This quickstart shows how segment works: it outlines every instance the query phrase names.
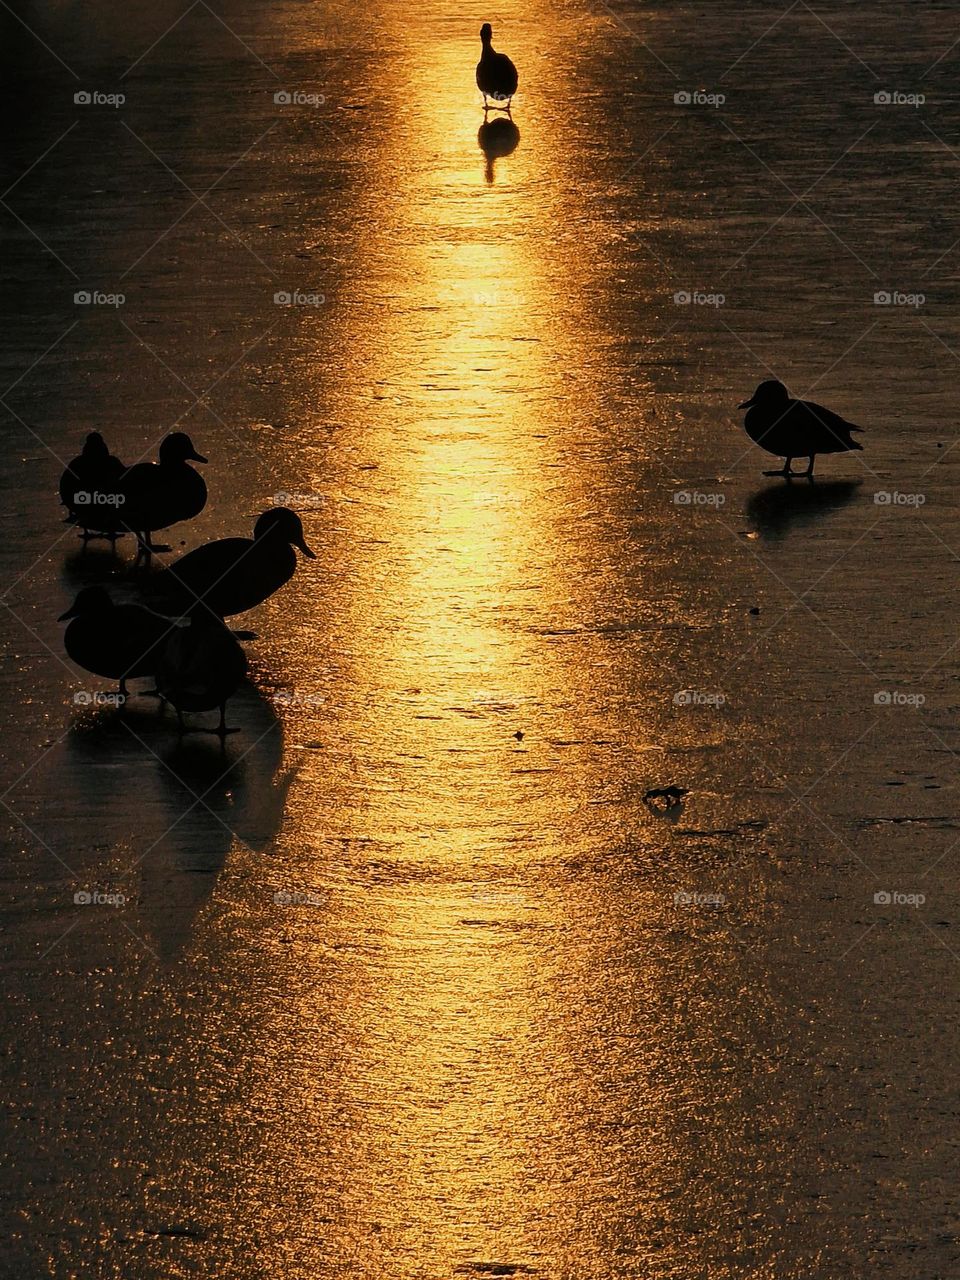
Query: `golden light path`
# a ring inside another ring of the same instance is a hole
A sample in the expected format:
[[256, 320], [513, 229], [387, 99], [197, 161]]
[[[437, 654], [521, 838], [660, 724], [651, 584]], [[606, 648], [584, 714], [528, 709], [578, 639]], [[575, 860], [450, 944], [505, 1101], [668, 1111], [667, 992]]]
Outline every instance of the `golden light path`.
[[[567, 160], [534, 111], [517, 102], [518, 147], [488, 163], [476, 140], [483, 114], [471, 82], [476, 40], [460, 20], [406, 30], [397, 16], [392, 81], [379, 108], [394, 122], [353, 213], [358, 249], [353, 293], [339, 302], [336, 377], [324, 379], [324, 416], [340, 428], [334, 447], [317, 446], [314, 489], [334, 496], [321, 520], [330, 580], [289, 633], [283, 659], [297, 687], [327, 692], [318, 750], [302, 765], [279, 842], [287, 871], [320, 888], [324, 906], [294, 920], [271, 950], [278, 996], [269, 1025], [256, 1027], [264, 1180], [245, 1194], [268, 1217], [297, 1204], [302, 1237], [264, 1264], [266, 1274], [324, 1274], [348, 1252], [351, 1275], [436, 1276], [496, 1266], [542, 1268], [604, 1257], [610, 1221], [633, 1221], [639, 1204], [628, 1147], [605, 1156], [604, 1106], [580, 1024], [603, 979], [592, 952], [607, 946], [595, 920], [586, 931], [562, 867], [572, 841], [602, 821], [587, 806], [615, 766], [590, 744], [607, 736], [601, 711], [584, 730], [581, 703], [617, 673], [568, 655], [562, 641], [590, 610], [593, 574], [616, 584], [602, 541], [583, 547], [583, 522], [604, 508], [590, 443], [604, 413], [584, 344], [598, 323], [590, 308], [604, 270], [593, 260], [583, 212], [553, 179]], [[532, 79], [547, 74], [535, 20], [511, 23], [512, 51]], [[294, 370], [308, 401], [315, 369]], [[649, 1130], [660, 1126], [651, 1085]], [[272, 625], [292, 627], [277, 604]]]

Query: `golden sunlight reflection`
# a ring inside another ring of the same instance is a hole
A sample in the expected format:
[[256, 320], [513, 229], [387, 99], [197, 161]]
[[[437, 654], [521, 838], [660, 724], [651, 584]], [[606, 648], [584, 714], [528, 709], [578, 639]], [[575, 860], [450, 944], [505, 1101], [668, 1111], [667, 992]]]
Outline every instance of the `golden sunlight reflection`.
[[[330, 661], [343, 675], [317, 751], [305, 757], [280, 843], [307, 882], [326, 881], [332, 891], [284, 957], [297, 1008], [278, 1010], [264, 1045], [284, 1046], [285, 1160], [277, 1172], [320, 1237], [328, 1221], [356, 1223], [375, 1242], [353, 1259], [359, 1275], [446, 1274], [452, 1269], [533, 1268], [596, 1251], [612, 1221], [632, 1221], [644, 1196], [626, 1152], [604, 1155], [603, 1108], [568, 1000], [604, 1004], [603, 965], [594, 970], [596, 923], [583, 938], [580, 912], [603, 912], [602, 904], [573, 899], [563, 869], [575, 839], [605, 830], [593, 801], [608, 785], [629, 785], [636, 747], [613, 754], [618, 728], [595, 714], [585, 735], [579, 706], [585, 690], [618, 676], [609, 659], [562, 642], [582, 635], [594, 588], [582, 572], [584, 520], [602, 521], [610, 493], [588, 443], [602, 428], [604, 408], [582, 347], [599, 322], [590, 307], [603, 273], [583, 241], [581, 212], [538, 180], [538, 172], [563, 160], [517, 105], [522, 148], [510, 121], [489, 122], [478, 146], [479, 102], [470, 91], [475, 41], [457, 37], [401, 49], [390, 99], [408, 103], [424, 81], [433, 87], [429, 100], [400, 119], [359, 204], [376, 210], [376, 236], [359, 235], [355, 306], [345, 307], [338, 335], [344, 362], [324, 410], [340, 431], [336, 454], [317, 437], [313, 486], [337, 497], [326, 538], [339, 552], [333, 643], [310, 647], [329, 606], [323, 602], [284, 656], [305, 688]], [[533, 74], [538, 60], [531, 29], [516, 52]], [[604, 572], [619, 554], [596, 543], [591, 573]], [[317, 371], [306, 364], [295, 372], [308, 403]], [[650, 1081], [648, 1132], [664, 1127]], [[588, 1217], [569, 1199], [573, 1187], [592, 1204]], [[298, 980], [303, 967], [319, 974], [315, 986]]]

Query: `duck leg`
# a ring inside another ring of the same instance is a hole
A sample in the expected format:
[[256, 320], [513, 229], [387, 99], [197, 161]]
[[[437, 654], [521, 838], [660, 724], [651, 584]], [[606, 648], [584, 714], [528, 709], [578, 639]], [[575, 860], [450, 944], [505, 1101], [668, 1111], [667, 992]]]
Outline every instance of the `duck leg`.
[[778, 470], [772, 470], [764, 471], [762, 475], [771, 477], [776, 476], [790, 477], [795, 474], [791, 469], [792, 457], [787, 457], [783, 468]]
[[813, 479], [814, 477], [814, 471], [815, 455], [810, 455], [808, 468], [803, 474], [806, 478]]
[[226, 726], [225, 719], [225, 713], [226, 703], [225, 701], [220, 704], [220, 721], [215, 731], [220, 738], [222, 743], [228, 734], [239, 732], [239, 728], [230, 727]]

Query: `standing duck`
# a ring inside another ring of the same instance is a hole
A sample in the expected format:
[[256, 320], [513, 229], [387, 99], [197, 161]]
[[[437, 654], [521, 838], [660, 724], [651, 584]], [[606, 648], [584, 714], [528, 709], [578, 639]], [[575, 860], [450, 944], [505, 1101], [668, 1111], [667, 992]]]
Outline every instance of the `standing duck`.
[[202, 712], [219, 709], [220, 719], [216, 732], [222, 739], [234, 730], [225, 725], [225, 704], [247, 674], [247, 660], [244, 651], [225, 625], [208, 610], [200, 609], [193, 614], [189, 626], [171, 628], [157, 667], [157, 692], [162, 699], [171, 703], [176, 710], [181, 734], [187, 731], [183, 718], [183, 712]]
[[123, 526], [119, 514], [122, 498], [119, 492], [119, 482], [126, 469], [121, 461], [111, 454], [100, 432], [91, 432], [87, 436], [80, 454], [70, 462], [60, 477], [59, 490], [61, 502], [67, 509], [67, 522], [79, 527], [85, 545], [91, 537], [107, 537], [114, 544], [117, 537], [122, 535]]
[[[491, 97], [496, 105], [494, 109], [502, 109], [509, 112], [512, 99], [517, 90], [518, 82], [518, 72], [512, 60], [505, 54], [495, 51], [492, 46], [492, 26], [488, 23], [484, 23], [480, 32], [482, 47], [481, 57], [476, 69], [476, 82], [484, 98], [484, 110], [490, 110], [487, 99]], [[506, 107], [501, 106], [506, 99]]]
[[157, 463], [140, 463], [127, 470], [120, 487], [123, 495], [122, 516], [125, 526], [136, 534], [139, 543], [136, 563], [143, 557], [149, 562], [151, 553], [170, 548], [151, 544], [151, 534], [155, 531], [194, 517], [203, 510], [207, 499], [207, 489], [202, 476], [187, 464], [191, 461], [206, 463], [207, 459], [196, 451], [188, 435], [182, 432], [175, 432], [165, 437], [160, 446]]
[[125, 700], [128, 694], [126, 683], [128, 679], [154, 675], [164, 643], [174, 627], [170, 620], [135, 604], [116, 604], [104, 587], [92, 586], [80, 591], [71, 608], [60, 616], [60, 621], [70, 620], [63, 639], [66, 652], [73, 662], [93, 674], [119, 681], [119, 695]]
[[[763, 475], [791, 477], [798, 474], [813, 479], [815, 455], [862, 450], [862, 446], [851, 437], [851, 432], [864, 430], [814, 402], [792, 399], [783, 383], [772, 379], [760, 383], [751, 399], [741, 403], [738, 407], [747, 410], [743, 427], [754, 442], [773, 455], [785, 458], [785, 466], [779, 470], [766, 471]], [[797, 473], [790, 470], [793, 457], [808, 457], [809, 465], [805, 472]]]
[[[297, 564], [296, 547], [309, 559], [315, 558], [314, 552], [306, 545], [301, 518], [288, 507], [275, 507], [262, 514], [256, 521], [252, 539], [231, 538], [214, 541], [189, 552], [156, 576], [150, 584], [151, 593], [156, 593], [157, 607], [172, 615], [210, 611], [219, 618], [244, 612], [260, 604], [293, 577]], [[202, 603], [207, 610], [197, 608]]]

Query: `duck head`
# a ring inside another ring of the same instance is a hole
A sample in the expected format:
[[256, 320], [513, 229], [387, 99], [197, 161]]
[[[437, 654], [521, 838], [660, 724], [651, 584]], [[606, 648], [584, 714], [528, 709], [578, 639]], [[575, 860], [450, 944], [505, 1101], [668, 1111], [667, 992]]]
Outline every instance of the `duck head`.
[[207, 463], [207, 458], [196, 451], [189, 436], [182, 432], [174, 432], [164, 438], [160, 446], [158, 454], [160, 462], [166, 464], [192, 461]]
[[91, 432], [87, 436], [82, 449], [82, 457], [86, 460], [94, 462], [109, 459], [109, 450], [103, 437], [99, 432]]
[[308, 558], [316, 558], [315, 553], [306, 545], [301, 519], [294, 511], [286, 507], [280, 506], [263, 513], [258, 519], [254, 528], [254, 539], [258, 540], [268, 536], [278, 538], [287, 543], [297, 547]]
[[484, 23], [481, 28], [480, 33], [481, 40], [484, 46], [490, 45], [492, 38], [492, 28], [490, 23]]
[[107, 591], [102, 586], [91, 586], [83, 589], [79, 592], [72, 606], [58, 618], [58, 621], [65, 621], [76, 617], [93, 615], [104, 611], [113, 608], [113, 600]]
[[752, 398], [745, 401], [737, 406], [741, 409], [752, 407], [758, 405], [773, 408], [784, 405], [789, 398], [787, 390], [783, 383], [778, 380], [770, 379], [759, 384]]

